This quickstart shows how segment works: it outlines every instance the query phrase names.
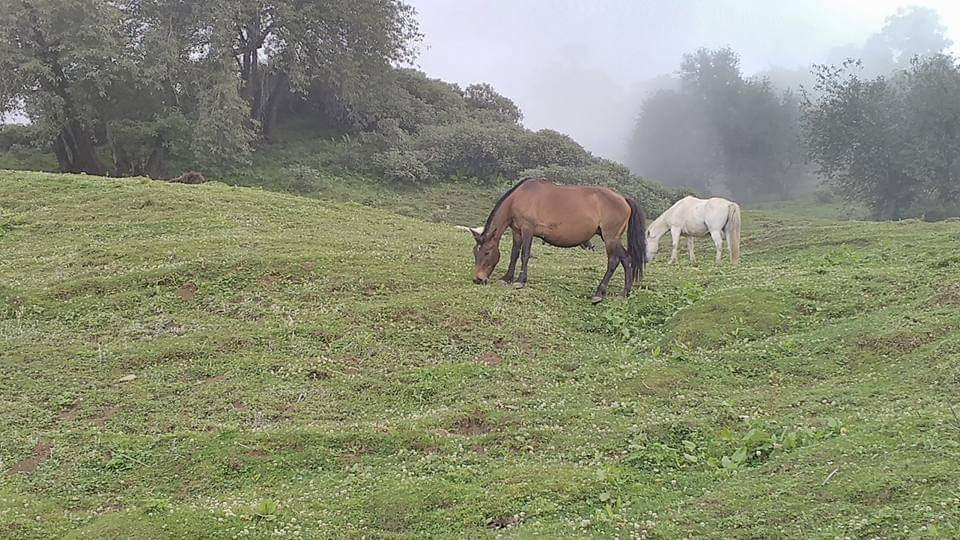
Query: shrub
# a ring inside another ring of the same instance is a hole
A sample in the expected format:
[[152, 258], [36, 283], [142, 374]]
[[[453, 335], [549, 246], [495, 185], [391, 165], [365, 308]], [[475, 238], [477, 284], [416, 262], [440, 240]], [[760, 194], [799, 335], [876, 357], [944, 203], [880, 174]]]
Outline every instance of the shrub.
[[823, 188], [818, 188], [814, 193], [814, 198], [816, 202], [822, 204], [827, 204], [835, 202], [835, 195], [831, 190]]
[[518, 158], [524, 168], [541, 166], [553, 164], [567, 166], [579, 166], [587, 164], [591, 158], [590, 154], [578, 143], [568, 136], [550, 129], [544, 129], [539, 131], [525, 133], [520, 143]]
[[474, 177], [484, 180], [493, 180], [500, 176], [515, 177], [521, 169], [519, 158], [519, 142], [524, 134], [524, 130], [517, 126], [507, 124], [466, 122], [450, 125], [429, 127], [424, 129], [412, 146], [432, 173], [441, 177]]
[[649, 220], [661, 213], [677, 200], [690, 193], [684, 191], [667, 189], [657, 184], [650, 183], [633, 174], [623, 165], [603, 159], [595, 158], [586, 165], [576, 166], [552, 165], [528, 169], [521, 172], [521, 177], [541, 177], [561, 184], [585, 184], [600, 185], [612, 188], [625, 195], [634, 197], [643, 208]]
[[295, 165], [282, 168], [279, 184], [282, 189], [289, 192], [302, 194], [314, 192], [319, 189], [321, 181], [321, 176], [320, 172], [313, 168], [302, 165]]
[[0, 125], [0, 151], [23, 151], [30, 149], [44, 148], [49, 146], [49, 140], [47, 140], [41, 130], [32, 125]]
[[415, 153], [396, 149], [392, 149], [372, 155], [370, 170], [388, 181], [401, 184], [413, 185], [426, 182], [431, 176], [428, 169]]

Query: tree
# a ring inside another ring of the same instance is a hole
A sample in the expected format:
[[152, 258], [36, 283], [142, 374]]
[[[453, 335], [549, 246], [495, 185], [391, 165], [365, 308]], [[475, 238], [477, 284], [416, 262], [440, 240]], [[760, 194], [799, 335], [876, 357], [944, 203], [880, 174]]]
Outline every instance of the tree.
[[803, 158], [798, 151], [797, 101], [791, 94], [777, 95], [769, 81], [762, 79], [745, 79], [741, 74], [738, 55], [729, 48], [714, 50], [702, 49], [684, 56], [680, 69], [680, 91], [666, 91], [655, 94], [644, 102], [632, 139], [632, 163], [641, 173], [673, 185], [682, 185], [702, 191], [713, 189], [722, 184], [740, 198], [764, 198], [783, 197], [789, 194]]
[[901, 76], [899, 88], [904, 106], [906, 152], [908, 159], [907, 172], [916, 182], [916, 186], [921, 192], [918, 197], [927, 209], [960, 201], [960, 97], [960, 66], [952, 56], [938, 54], [922, 58], [914, 57], [910, 70]]
[[848, 61], [839, 67], [817, 66], [815, 72], [817, 80], [813, 90], [818, 96], [815, 100], [805, 93], [802, 116], [804, 139], [810, 159], [818, 165], [818, 173], [833, 183], [845, 199], [868, 204], [875, 218], [886, 219], [894, 218], [899, 210], [912, 204], [916, 192], [907, 165], [906, 122], [902, 97], [892, 83], [885, 78], [863, 79], [859, 74], [860, 62]]
[[890, 219], [909, 213], [956, 213], [956, 205], [960, 204], [960, 90], [960, 66], [952, 56], [939, 55], [913, 58], [910, 69], [891, 77], [863, 78], [860, 62], [849, 61], [839, 67], [818, 66], [817, 71], [816, 99], [805, 94], [802, 120], [805, 143], [810, 157], [818, 166], [820, 173], [833, 183], [847, 200], [864, 203], [871, 209], [875, 219]]
[[9, 112], [13, 106], [22, 102], [31, 118], [49, 134], [61, 170], [68, 172], [84, 172], [103, 174], [107, 170], [96, 153], [99, 105], [113, 82], [129, 67], [122, 62], [124, 41], [120, 32], [122, 13], [115, 3], [92, 0], [4, 0], [0, 12], [0, 71], [3, 75], [0, 85], [0, 112]]
[[414, 9], [400, 0], [338, 0], [330, 1], [278, 0], [267, 2], [260, 0], [216, 0], [206, 4], [209, 26], [203, 30], [210, 35], [211, 50], [216, 54], [228, 54], [235, 61], [240, 82], [240, 93], [249, 105], [251, 118], [257, 122], [262, 135], [269, 138], [281, 104], [291, 91], [306, 95], [314, 81], [321, 80], [342, 98], [362, 91], [369, 78], [391, 64], [408, 62], [414, 58], [420, 35]]
[[[419, 36], [413, 9], [400, 0], [275, 0], [213, 0], [209, 2], [185, 2], [181, 0], [0, 0], [0, 114], [23, 107], [35, 124], [47, 130], [62, 171], [76, 172], [159, 175], [170, 152], [192, 153], [210, 167], [242, 164], [255, 136], [269, 137], [284, 100], [296, 93], [303, 97], [316, 85], [330, 90], [339, 102], [348, 103], [394, 65], [412, 59]], [[102, 161], [108, 154], [112, 163], [108, 168]]]
[[495, 121], [519, 124], [523, 117], [521, 110], [513, 101], [497, 92], [490, 84], [483, 83], [469, 85], [464, 91], [464, 98], [468, 107], [487, 114], [481, 115], [481, 119], [487, 119]]
[[905, 8], [901, 8], [894, 14], [887, 18], [882, 29], [870, 36], [862, 46], [854, 46], [850, 45], [834, 49], [829, 60], [831, 64], [838, 64], [847, 59], [860, 59], [862, 63], [861, 69], [864, 76], [873, 77], [880, 75], [889, 75], [898, 70], [909, 68], [911, 60], [917, 56], [928, 57], [946, 50], [952, 45], [938, 14], [934, 9], [924, 7], [912, 6]]
[[644, 175], [672, 186], [685, 186], [702, 192], [706, 191], [711, 182], [718, 179], [718, 167], [720, 146], [716, 139], [717, 135], [698, 104], [686, 94], [677, 91], [663, 90], [644, 100], [630, 143], [630, 166]]

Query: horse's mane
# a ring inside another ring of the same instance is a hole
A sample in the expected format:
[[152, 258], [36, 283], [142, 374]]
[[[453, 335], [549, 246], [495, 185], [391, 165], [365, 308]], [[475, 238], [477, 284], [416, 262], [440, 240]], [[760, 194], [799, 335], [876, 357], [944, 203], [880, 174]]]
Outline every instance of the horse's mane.
[[516, 189], [529, 180], [534, 179], [531, 177], [525, 177], [503, 194], [495, 204], [486, 221], [483, 230], [485, 235], [489, 231], [494, 216], [502, 204]]

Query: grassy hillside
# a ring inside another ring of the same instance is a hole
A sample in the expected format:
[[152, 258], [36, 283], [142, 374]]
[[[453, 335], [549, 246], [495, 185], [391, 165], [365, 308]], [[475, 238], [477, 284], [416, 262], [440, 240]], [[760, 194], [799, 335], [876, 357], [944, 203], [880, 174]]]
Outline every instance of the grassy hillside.
[[0, 524], [0, 536], [12, 538], [459, 537], [513, 536], [657, 538], [888, 537], [954, 538], [960, 531], [960, 314], [960, 222], [863, 224], [746, 208], [743, 266], [716, 268], [704, 243], [699, 267], [653, 265], [636, 295], [591, 307], [588, 299], [603, 270], [602, 254], [536, 246], [528, 289], [471, 285], [471, 239], [461, 231], [379, 210], [214, 183], [201, 186], [0, 171]]
[[[342, 161], [349, 145], [346, 139], [327, 132], [316, 131], [315, 118], [287, 122], [275, 133], [270, 142], [261, 141], [255, 146], [250, 165], [218, 174], [208, 174], [208, 178], [234, 186], [257, 187], [276, 192], [291, 193], [332, 202], [354, 202], [426, 221], [474, 225], [479, 225], [486, 219], [490, 203], [516, 182], [518, 178], [504, 178], [498, 182], [467, 178], [410, 185], [394, 183], [356, 172]], [[0, 169], [52, 172], [57, 171], [57, 162], [53, 152], [18, 146], [6, 150], [0, 145]], [[673, 200], [679, 197], [674, 191], [633, 176], [629, 184], [617, 188], [622, 192], [638, 199], [648, 214], [656, 214], [666, 209]], [[182, 156], [173, 156], [166, 163], [167, 177], [173, 177], [194, 168], [196, 164]], [[598, 171], [587, 167], [578, 169], [578, 183], [591, 183]], [[104, 163], [109, 161], [109, 149], [104, 147], [100, 149]], [[609, 170], [602, 169], [605, 186], [610, 184]], [[571, 180], [562, 176], [550, 178], [562, 182]], [[544, 172], [550, 177], [559, 173], [548, 169]]]

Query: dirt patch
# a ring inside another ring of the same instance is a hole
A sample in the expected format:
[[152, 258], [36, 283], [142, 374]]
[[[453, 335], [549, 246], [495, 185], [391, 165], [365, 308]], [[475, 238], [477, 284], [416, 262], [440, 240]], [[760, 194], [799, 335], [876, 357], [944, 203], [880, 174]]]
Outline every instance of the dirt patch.
[[939, 306], [955, 306], [960, 305], [960, 283], [953, 283], [945, 286], [941, 290], [931, 297], [930, 302]]
[[525, 335], [520, 335], [513, 340], [513, 344], [519, 349], [522, 354], [527, 355], [538, 351], [545, 352], [552, 350], [552, 347], [547, 347], [542, 343], [540, 343], [535, 339]]
[[341, 455], [341, 458], [343, 462], [350, 465], [355, 464], [361, 461], [365, 455], [369, 454], [369, 448], [364, 444], [355, 444], [348, 448], [346, 452]]
[[475, 322], [462, 318], [456, 316], [452, 316], [447, 318], [441, 323], [441, 327], [445, 329], [454, 329], [458, 330], [467, 329], [475, 325]]
[[80, 409], [79, 404], [75, 403], [68, 408], [60, 412], [57, 416], [59, 420], [66, 421], [72, 421], [77, 419], [79, 415]]
[[324, 370], [320, 369], [312, 369], [307, 372], [308, 379], [316, 381], [329, 379], [331, 377], [330, 373]]
[[317, 264], [314, 262], [307, 262], [303, 264], [303, 270], [308, 273], [312, 272], [317, 268]]
[[486, 366], [491, 366], [489, 367], [500, 365], [502, 362], [502, 357], [497, 353], [492, 351], [488, 351], [477, 358], [477, 362]]
[[195, 297], [198, 290], [198, 286], [192, 282], [183, 283], [177, 291], [178, 296], [184, 301], [190, 301]]
[[232, 406], [235, 410], [240, 411], [244, 411], [248, 410], [248, 406], [242, 402], [240, 401], [233, 401]]
[[100, 413], [90, 419], [93, 423], [101, 427], [105, 425], [107, 421], [117, 414], [121, 408], [118, 406], [109, 406], [103, 408]]
[[902, 332], [893, 334], [877, 336], [867, 336], [860, 339], [857, 344], [862, 348], [873, 350], [882, 354], [906, 354], [933, 342], [940, 338], [943, 334], [942, 333], [926, 332], [913, 333], [909, 332]]
[[52, 446], [43, 442], [39, 442], [34, 448], [31, 456], [24, 459], [13, 465], [7, 472], [8, 476], [20, 473], [28, 473], [32, 472], [40, 465], [49, 459], [52, 454]]
[[276, 278], [269, 274], [265, 274], [259, 278], [258, 283], [261, 287], [268, 290], [272, 289], [276, 282]]
[[363, 363], [363, 359], [357, 355], [348, 353], [348, 354], [343, 355], [338, 359], [344, 365], [346, 372], [355, 374], [360, 372]]
[[503, 516], [492, 518], [487, 521], [487, 528], [494, 530], [499, 530], [509, 528], [514, 526], [520, 522], [520, 518], [517, 514], [512, 516]]
[[865, 488], [856, 492], [851, 494], [848, 498], [853, 501], [863, 504], [872, 505], [882, 505], [892, 503], [903, 498], [906, 490], [900, 486], [880, 486], [872, 488]]
[[180, 325], [173, 319], [160, 317], [156, 320], [152, 327], [144, 328], [142, 332], [138, 332], [139, 335], [144, 335], [156, 338], [169, 335], [178, 336], [182, 335], [186, 333], [186, 329]]
[[460, 418], [453, 422], [450, 427], [450, 431], [454, 432], [461, 435], [470, 436], [474, 436], [484, 434], [492, 431], [494, 426], [483, 415], [475, 414]]

